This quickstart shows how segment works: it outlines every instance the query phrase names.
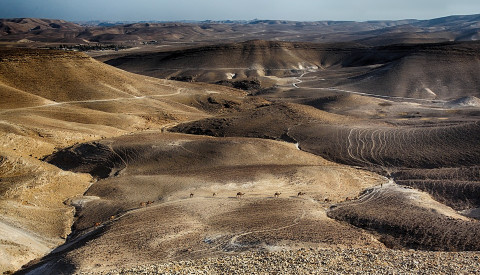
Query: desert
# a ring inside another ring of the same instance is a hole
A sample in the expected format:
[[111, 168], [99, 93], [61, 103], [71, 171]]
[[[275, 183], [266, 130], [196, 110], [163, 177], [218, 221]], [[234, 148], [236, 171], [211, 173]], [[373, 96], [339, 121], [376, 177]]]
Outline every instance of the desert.
[[144, 22], [103, 24], [32, 18], [0, 19], [0, 271], [6, 274], [332, 274], [370, 273], [375, 274], [478, 274], [480, 252], [480, 43], [478, 39], [479, 14], [422, 20], [368, 21], [364, 22], [275, 20], [182, 22]]

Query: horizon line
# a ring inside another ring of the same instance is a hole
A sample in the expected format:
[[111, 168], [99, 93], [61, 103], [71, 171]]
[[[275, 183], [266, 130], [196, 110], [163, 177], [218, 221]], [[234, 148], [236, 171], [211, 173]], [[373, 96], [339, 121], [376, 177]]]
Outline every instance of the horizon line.
[[408, 20], [425, 21], [446, 18], [450, 17], [463, 16], [480, 16], [480, 13], [475, 13], [471, 14], [453, 14], [445, 16], [429, 18], [425, 19], [411, 18], [395, 19], [379, 19], [357, 20], [340, 20], [330, 19], [308, 20], [301, 20], [279, 19], [262, 19], [258, 18], [250, 19], [180, 19], [172, 20], [150, 19], [129, 20], [111, 19], [88, 19], [72, 20], [60, 18], [53, 18], [31, 17], [8, 17], [0, 18], [0, 20], [25, 19], [55, 20], [58, 20], [76, 23], [98, 22], [113, 23], [192, 23], [213, 22], [211, 23], [228, 21], [235, 22], [244, 22], [267, 21], [301, 22], [351, 22], [364, 23], [373, 22], [396, 21], [406, 21]]

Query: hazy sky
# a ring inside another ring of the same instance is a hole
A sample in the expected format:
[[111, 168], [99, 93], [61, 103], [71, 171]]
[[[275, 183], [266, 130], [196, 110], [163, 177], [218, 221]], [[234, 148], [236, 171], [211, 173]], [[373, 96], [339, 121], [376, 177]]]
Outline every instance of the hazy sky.
[[0, 0], [0, 18], [33, 17], [72, 20], [120, 20], [129, 21], [152, 20], [207, 20], [244, 19], [248, 20], [256, 18], [261, 19], [278, 19], [304, 21], [327, 20], [353, 20], [358, 21], [388, 19], [427, 19], [451, 15], [480, 13], [480, 0], [474, 0], [315, 0], [206, 0], [202, 1], [198, 0]]

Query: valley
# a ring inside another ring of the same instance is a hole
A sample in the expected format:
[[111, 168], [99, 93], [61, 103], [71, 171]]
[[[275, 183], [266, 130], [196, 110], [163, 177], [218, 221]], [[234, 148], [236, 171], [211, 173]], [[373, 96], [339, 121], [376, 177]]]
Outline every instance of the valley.
[[[473, 269], [479, 255], [480, 135], [480, 42], [466, 38], [466, 26], [474, 26], [479, 16], [460, 16], [442, 21], [424, 20], [354, 23], [299, 22], [211, 23], [142, 23], [108, 27], [87, 27], [72, 23], [29, 19], [2, 21], [0, 64], [0, 271], [23, 274], [113, 274], [151, 267], [164, 273], [175, 265], [179, 274], [202, 271], [206, 261], [233, 260], [209, 267], [220, 273], [235, 267], [245, 274], [252, 270], [237, 263], [265, 257], [274, 260], [293, 252], [302, 257], [329, 257], [313, 264], [313, 268], [346, 266], [349, 271], [348, 257], [389, 254], [392, 259], [420, 257], [427, 273], [434, 273], [441, 258], [461, 267], [464, 258]], [[134, 34], [142, 40], [162, 41], [162, 46], [133, 44], [126, 50], [81, 52], [45, 49], [47, 45], [80, 43], [79, 38], [104, 44], [125, 42]], [[38, 39], [27, 46], [17, 39]], [[425, 264], [428, 259], [438, 262], [435, 266]], [[333, 252], [347, 257], [332, 259]], [[262, 272], [275, 272], [275, 266]], [[409, 26], [418, 32], [406, 31]]]

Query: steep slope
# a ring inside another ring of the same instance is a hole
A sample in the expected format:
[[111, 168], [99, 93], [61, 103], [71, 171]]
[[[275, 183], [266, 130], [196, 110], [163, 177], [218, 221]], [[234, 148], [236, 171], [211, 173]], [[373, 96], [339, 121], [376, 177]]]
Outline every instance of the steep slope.
[[[2, 272], [15, 270], [33, 259], [41, 257], [63, 243], [70, 232], [73, 221], [73, 208], [64, 204], [65, 199], [83, 193], [90, 185], [92, 180], [89, 174], [76, 174], [63, 171], [54, 166], [50, 165], [28, 156], [21, 156], [5, 142], [16, 137], [10, 133], [2, 134], [0, 141], [0, 240], [1, 244], [0, 251], [0, 268]], [[29, 140], [25, 139], [21, 146], [28, 147], [36, 147], [39, 143], [33, 143]]]
[[[480, 191], [478, 179], [480, 153], [477, 138], [480, 129], [477, 118], [472, 117], [466, 118], [460, 113], [455, 118], [456, 109], [429, 110], [426, 105], [401, 103], [355, 95], [343, 96], [334, 95], [309, 103], [318, 108], [331, 109], [340, 114], [347, 113], [357, 115], [357, 119], [341, 115], [334, 115], [314, 108], [295, 104], [275, 103], [242, 113], [179, 124], [170, 130], [179, 132], [217, 136], [246, 136], [285, 140], [297, 143], [298, 148], [336, 162], [362, 167], [391, 177], [391, 182], [367, 191], [357, 199], [336, 205], [328, 213], [329, 217], [348, 222], [358, 227], [377, 232], [379, 239], [389, 247], [398, 248], [403, 247], [432, 250], [478, 250], [480, 246], [478, 241], [479, 222], [460, 215], [457, 211], [477, 218]], [[374, 108], [385, 108], [385, 116], [366, 122], [362, 117], [369, 119], [378, 111]], [[398, 116], [401, 111], [408, 111], [420, 117], [404, 118]], [[444, 112], [452, 113], [451, 117], [436, 117]], [[292, 95], [292, 102], [296, 99], [302, 95]], [[411, 189], [412, 187], [426, 192], [430, 195]]]
[[[159, 128], [163, 124], [173, 121], [188, 119], [194, 117], [208, 116], [207, 113], [228, 112], [242, 107], [243, 94], [235, 90], [216, 86], [200, 85], [160, 80], [136, 75], [125, 72], [96, 61], [83, 54], [70, 52], [39, 50], [1, 49], [0, 78], [0, 93], [3, 97], [1, 115], [7, 124], [12, 121], [17, 125], [35, 125], [38, 133], [47, 132], [53, 127], [52, 122], [57, 120], [66, 127], [78, 131], [78, 126], [95, 128], [97, 124], [112, 127], [113, 131], [146, 128], [153, 126]], [[71, 122], [74, 127], [68, 127], [66, 122]], [[220, 106], [219, 102], [226, 103]], [[40, 118], [45, 118], [42, 122]]]
[[[479, 42], [411, 45], [363, 46], [355, 44], [325, 44], [249, 41], [172, 51], [127, 55], [109, 62], [127, 70], [158, 77], [210, 82], [259, 78], [262, 84], [276, 85], [274, 89], [258, 92], [270, 101], [234, 89], [202, 83], [177, 82], [129, 73], [96, 61], [81, 53], [42, 50], [0, 49], [0, 267], [0, 271], [13, 271], [34, 258], [39, 262], [29, 264], [34, 273], [97, 272], [118, 266], [231, 254], [247, 250], [272, 250], [302, 247], [387, 247], [435, 250], [480, 250], [478, 219], [480, 210], [478, 92]], [[424, 26], [411, 27], [417, 21], [399, 22], [315, 22], [303, 25], [284, 21], [257, 21], [241, 25], [246, 30], [276, 29], [269, 35], [296, 38], [297, 32], [284, 32], [294, 27], [310, 33], [301, 39], [316, 39], [318, 27], [325, 27], [333, 37], [371, 37], [377, 31], [386, 35], [375, 43], [381, 44], [390, 39], [454, 39], [461, 28], [452, 32], [459, 19], [468, 32], [475, 28], [475, 17], [441, 19]], [[231, 35], [230, 41], [241, 38], [241, 33], [228, 33], [235, 24], [151, 24], [147, 23], [87, 30], [75, 38], [111, 41], [154, 39], [161, 27], [171, 41], [189, 37], [207, 40], [215, 36], [215, 32]], [[375, 31], [358, 34], [338, 33], [346, 28]], [[421, 28], [432, 28], [432, 36], [423, 36]], [[445, 22], [452, 26], [452, 31], [441, 32]], [[67, 239], [67, 243], [39, 259]], [[44, 32], [58, 33], [56, 28]]]

